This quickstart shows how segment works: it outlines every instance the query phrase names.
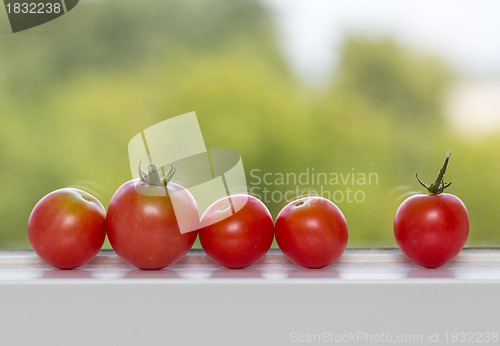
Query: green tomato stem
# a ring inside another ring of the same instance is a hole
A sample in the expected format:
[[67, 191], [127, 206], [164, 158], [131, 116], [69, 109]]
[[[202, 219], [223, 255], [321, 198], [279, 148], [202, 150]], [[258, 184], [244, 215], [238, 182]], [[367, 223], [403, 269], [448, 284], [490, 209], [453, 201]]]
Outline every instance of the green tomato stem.
[[142, 164], [141, 160], [138, 167], [139, 177], [141, 181], [150, 185], [162, 186], [166, 186], [172, 179], [176, 171], [175, 167], [172, 165], [170, 165], [170, 168], [165, 177], [161, 178], [157, 166], [153, 163], [148, 164], [148, 174], [144, 173], [141, 168]]
[[446, 155], [445, 160], [442, 167], [441, 168], [436, 179], [433, 183], [428, 186], [426, 186], [419, 178], [417, 173], [416, 177], [417, 179], [420, 184], [427, 189], [428, 192], [432, 195], [438, 195], [444, 192], [445, 189], [451, 185], [451, 183], [445, 183], [444, 181], [444, 177], [450, 159], [451, 153], [452, 152], [447, 152]]

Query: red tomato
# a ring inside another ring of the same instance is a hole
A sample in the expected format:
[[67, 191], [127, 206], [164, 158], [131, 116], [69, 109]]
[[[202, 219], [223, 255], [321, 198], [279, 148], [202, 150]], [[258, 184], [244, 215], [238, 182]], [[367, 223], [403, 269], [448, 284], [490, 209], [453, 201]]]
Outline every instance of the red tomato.
[[458, 197], [450, 194], [442, 193], [449, 184], [445, 184], [443, 179], [450, 156], [449, 152], [435, 182], [428, 187], [419, 181], [423, 185], [429, 190], [430, 195], [416, 195], [408, 198], [401, 204], [396, 213], [394, 225], [395, 238], [399, 247], [405, 256], [420, 266], [431, 268], [439, 267], [447, 263], [459, 254], [466, 243], [469, 231], [469, 221], [466, 207]]
[[[110, 244], [120, 258], [140, 269], [160, 269], [175, 263], [189, 251], [196, 239], [199, 225], [199, 218], [198, 209], [194, 198], [187, 189], [176, 183], [170, 182], [166, 185], [154, 185], [139, 179], [134, 179], [120, 186], [111, 199], [108, 209], [106, 220], [106, 225]], [[181, 228], [188, 232], [181, 234]]]
[[346, 247], [348, 239], [348, 233], [347, 224], [343, 214], [337, 206], [329, 200], [319, 197], [305, 197], [290, 203], [283, 208], [278, 215], [275, 227], [277, 243], [286, 257], [298, 265], [309, 268], [322, 268], [335, 262], [343, 253]]
[[29, 218], [28, 225], [28, 235], [31, 246], [40, 258], [54, 267], [62, 269], [72, 269], [83, 265], [91, 260], [101, 248], [106, 235], [105, 224], [105, 217], [106, 211], [100, 202], [90, 194], [75, 188], [63, 188], [50, 193], [41, 199], [34, 208]]
[[397, 211], [394, 224], [395, 239], [403, 254], [418, 265], [429, 268], [439, 267], [447, 263], [459, 254], [467, 240], [469, 228], [468, 214], [465, 206], [459, 198], [451, 194], [425, 195], [420, 194], [410, 197], [403, 202]]
[[201, 221], [205, 227], [200, 230], [200, 242], [207, 255], [215, 262], [223, 266], [234, 269], [247, 267], [254, 264], [264, 257], [270, 248], [274, 238], [274, 225], [270, 212], [262, 202], [253, 196], [245, 195], [235, 195], [220, 199], [210, 206], [203, 215]]

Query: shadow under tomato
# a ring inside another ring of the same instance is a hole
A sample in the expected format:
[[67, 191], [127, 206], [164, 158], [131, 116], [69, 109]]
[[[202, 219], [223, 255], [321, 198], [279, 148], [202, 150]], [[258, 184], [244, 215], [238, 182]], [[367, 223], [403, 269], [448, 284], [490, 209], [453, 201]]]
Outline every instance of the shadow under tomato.
[[42, 278], [45, 279], [84, 279], [91, 278], [91, 274], [90, 271], [86, 270], [79, 269], [65, 270], [57, 269], [53, 269], [47, 270], [43, 272]]
[[180, 277], [176, 271], [169, 269], [152, 270], [148, 270], [134, 269], [135, 270], [128, 271], [126, 275], [122, 278], [131, 279], [176, 279]]
[[426, 279], [426, 278], [433, 279], [445, 279], [454, 278], [455, 276], [452, 270], [445, 268], [427, 269], [429, 268], [418, 267], [420, 268], [413, 268], [408, 271], [406, 275], [407, 278], [411, 278]]
[[249, 279], [262, 278], [261, 271], [254, 268], [249, 267], [242, 269], [235, 269], [223, 268], [216, 270], [212, 273], [211, 278], [218, 279]]
[[312, 269], [297, 267], [289, 270], [288, 278], [300, 278], [311, 279], [309, 278], [316, 279], [324, 279], [339, 278], [340, 276], [338, 271], [336, 268], [328, 267], [317, 269]]

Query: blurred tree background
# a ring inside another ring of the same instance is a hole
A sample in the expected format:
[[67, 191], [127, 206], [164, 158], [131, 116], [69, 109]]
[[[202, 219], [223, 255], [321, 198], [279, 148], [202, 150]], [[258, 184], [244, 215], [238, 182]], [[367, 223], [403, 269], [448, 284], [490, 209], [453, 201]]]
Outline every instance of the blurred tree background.
[[[7, 35], [9, 27], [5, 16], [0, 18], [3, 33], [0, 38], [1, 152], [0, 248], [29, 248], [26, 231], [28, 216], [36, 202], [50, 191], [67, 186], [76, 186], [95, 194], [106, 206], [115, 190], [130, 177], [127, 149], [128, 141], [141, 130], [167, 118], [195, 110], [208, 148], [231, 148], [241, 154], [250, 185], [252, 171], [299, 174], [307, 169], [329, 173], [377, 173], [379, 183], [363, 186], [355, 184], [323, 186], [327, 190], [363, 190], [366, 199], [361, 203], [338, 202], [349, 223], [350, 238], [348, 246], [394, 246], [392, 223], [396, 209], [405, 197], [422, 190], [415, 179], [416, 171], [425, 182], [433, 181], [448, 149], [453, 153], [446, 180], [454, 182], [448, 191], [459, 196], [469, 208], [471, 227], [468, 245], [498, 245], [500, 241], [496, 225], [500, 223], [499, 205], [500, 183], [494, 178], [500, 167], [497, 151], [500, 136], [483, 137], [480, 141], [468, 142], [450, 129], [442, 113], [442, 101], [447, 88], [457, 76], [444, 62], [401, 46], [386, 38], [345, 37], [340, 64], [326, 88], [307, 87], [294, 76], [278, 48], [274, 24], [268, 12], [256, 1], [205, 0], [171, 1], [146, 0], [139, 3], [128, 1], [83, 1], [67, 15], [33, 30]], [[285, 201], [264, 200], [275, 218]], [[296, 190], [294, 185], [266, 186], [272, 191]], [[300, 188], [320, 189], [316, 184]]]

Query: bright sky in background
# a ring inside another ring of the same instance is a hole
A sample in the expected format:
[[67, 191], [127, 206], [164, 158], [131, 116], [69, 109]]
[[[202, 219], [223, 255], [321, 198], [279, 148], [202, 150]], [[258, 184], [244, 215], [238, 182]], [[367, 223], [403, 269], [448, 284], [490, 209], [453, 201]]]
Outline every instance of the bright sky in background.
[[331, 79], [340, 58], [342, 41], [346, 35], [356, 35], [362, 38], [391, 37], [404, 46], [430, 54], [439, 56], [452, 65], [465, 82], [451, 89], [448, 97], [443, 101], [445, 114], [460, 131], [469, 136], [478, 136], [500, 130], [500, 1], [496, 0], [455, 1], [449, 0], [407, 0], [403, 1], [391, 0], [261, 0], [263, 4], [273, 12], [277, 27], [278, 41], [285, 56], [298, 78], [311, 85], [320, 85]]
[[405, 46], [426, 51], [432, 54], [438, 54], [451, 63], [461, 72], [468, 75], [493, 76], [500, 76], [500, 1], [496, 0], [455, 1], [449, 0], [408, 0], [404, 1], [390, 0], [352, 0], [348, 1], [330, 0], [262, 0], [262, 3], [273, 11], [277, 23], [281, 47], [295, 72], [303, 80], [311, 83], [320, 82], [329, 72], [333, 72], [338, 61], [342, 41], [346, 34], [357, 34], [361, 37], [391, 36]]

